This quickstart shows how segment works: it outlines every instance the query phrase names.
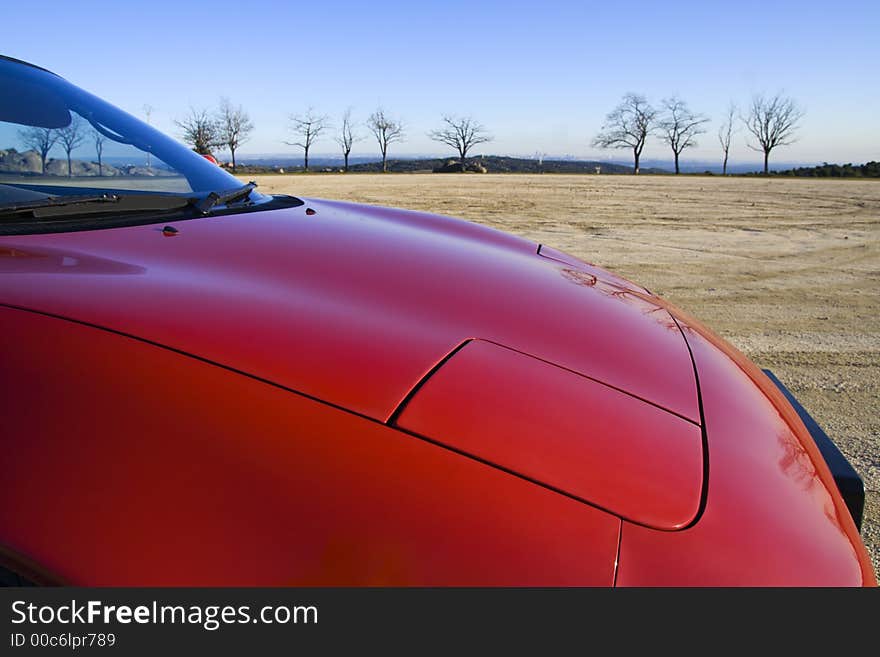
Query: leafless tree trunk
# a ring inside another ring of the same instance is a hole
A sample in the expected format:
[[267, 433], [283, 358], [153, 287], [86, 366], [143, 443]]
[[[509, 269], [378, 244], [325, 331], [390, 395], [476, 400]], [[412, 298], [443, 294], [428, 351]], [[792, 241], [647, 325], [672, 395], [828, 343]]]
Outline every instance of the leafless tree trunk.
[[638, 174], [640, 170], [639, 163], [640, 157], [648, 135], [654, 127], [657, 111], [649, 105], [645, 96], [633, 93], [626, 93], [623, 98], [621, 103], [607, 115], [602, 130], [592, 141], [593, 147], [606, 148], [628, 148], [632, 149], [634, 160], [634, 175]]
[[429, 132], [428, 136], [433, 140], [447, 145], [458, 151], [462, 173], [466, 170], [466, 159], [469, 149], [475, 145], [491, 141], [492, 137], [486, 134], [486, 128], [469, 117], [460, 118], [445, 114], [442, 118], [445, 125], [439, 129]]
[[762, 95], [754, 95], [748, 114], [741, 118], [746, 127], [756, 140], [758, 145], [748, 144], [749, 148], [764, 153], [764, 174], [768, 174], [768, 163], [770, 152], [777, 147], [791, 144], [796, 141], [795, 132], [798, 122], [803, 116], [803, 112], [792, 99], [778, 93], [772, 97], [766, 97]]
[[340, 132], [335, 139], [340, 146], [342, 150], [344, 158], [344, 171], [349, 172], [349, 156], [354, 143], [363, 139], [363, 137], [356, 135], [353, 131], [353, 125], [351, 117], [351, 110], [350, 108], [344, 113]]
[[58, 129], [57, 133], [59, 142], [65, 151], [67, 159], [68, 177], [72, 177], [72, 172], [71, 151], [83, 142], [86, 136], [82, 130], [82, 120], [76, 115], [72, 114], [70, 123], [66, 127]]
[[96, 130], [92, 129], [91, 134], [96, 151], [99, 169], [99, 176], [103, 176], [103, 170], [102, 157], [104, 144], [106, 140], [106, 137]]
[[404, 136], [402, 123], [387, 116], [381, 107], [371, 114], [367, 122], [367, 125], [376, 138], [379, 145], [382, 156], [382, 163], [383, 173], [387, 172], [387, 154], [388, 148], [391, 143], [403, 141]]
[[235, 155], [236, 151], [248, 138], [254, 127], [247, 114], [243, 109], [241, 105], [234, 107], [227, 98], [221, 98], [218, 120], [220, 140], [224, 146], [230, 150], [232, 162], [232, 171], [236, 172], [236, 160]]
[[42, 175], [46, 175], [47, 159], [48, 154], [51, 149], [57, 142], [58, 138], [58, 134], [56, 130], [49, 128], [30, 127], [19, 131], [19, 137], [27, 148], [34, 150], [39, 153], [41, 159], [42, 171]]
[[180, 120], [175, 120], [175, 124], [182, 129], [183, 140], [192, 147], [195, 152], [204, 155], [210, 155], [213, 149], [221, 145], [220, 136], [220, 130], [217, 121], [210, 116], [207, 110], [190, 108], [189, 115]]
[[663, 99], [662, 104], [665, 114], [660, 118], [658, 127], [661, 139], [670, 146], [674, 154], [675, 175], [680, 173], [679, 159], [683, 150], [696, 144], [696, 136], [705, 133], [704, 124], [709, 121], [708, 117], [691, 112], [684, 101], [676, 97]]
[[718, 134], [719, 141], [723, 152], [722, 175], [726, 175], [729, 153], [733, 131], [734, 119], [736, 107], [732, 101], [729, 105], [725, 120], [720, 126]]
[[311, 106], [304, 115], [291, 115], [290, 118], [292, 131], [300, 136], [300, 140], [295, 142], [283, 142], [289, 145], [300, 146], [304, 151], [304, 171], [308, 171], [309, 165], [308, 163], [309, 151], [314, 142], [329, 126], [329, 118], [325, 115], [317, 115]]

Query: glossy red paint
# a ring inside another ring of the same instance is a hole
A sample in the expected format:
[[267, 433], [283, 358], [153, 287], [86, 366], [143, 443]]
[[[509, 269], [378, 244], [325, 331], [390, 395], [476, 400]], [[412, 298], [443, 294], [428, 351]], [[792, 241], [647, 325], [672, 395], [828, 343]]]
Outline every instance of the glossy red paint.
[[770, 381], [739, 352], [680, 311], [670, 309], [681, 320], [697, 366], [707, 435], [709, 471], [705, 510], [696, 524], [681, 532], [655, 532], [624, 522], [617, 585], [664, 586], [712, 585], [717, 586], [842, 586], [877, 585], [870, 561], [850, 515], [836, 489], [831, 474], [800, 419]]
[[455, 353], [417, 392], [405, 407], [396, 424], [402, 428], [427, 437], [598, 506], [636, 523], [667, 530], [684, 527], [694, 519], [700, 506], [703, 475], [702, 436], [699, 426], [622, 392], [534, 358], [488, 342], [474, 340]]
[[[317, 215], [306, 218], [305, 207], [175, 222], [180, 232], [172, 239], [163, 238], [161, 224], [75, 233], [0, 238], [0, 245], [29, 257], [4, 258], [0, 251], [0, 303], [61, 315], [147, 339], [228, 366], [384, 422], [419, 380], [454, 348], [471, 337], [491, 340], [612, 385], [696, 421], [699, 417], [696, 387], [687, 346], [665, 309], [585, 264], [582, 269], [536, 255], [538, 245], [482, 227], [432, 215], [309, 200]], [[117, 269], [115, 274], [93, 275], [88, 270], [96, 264]], [[34, 273], [24, 261], [42, 261], [44, 271]]]
[[636, 290], [645, 294], [649, 294], [648, 290], [637, 285], [631, 281], [618, 276], [593, 264], [582, 261], [577, 258], [557, 249], [541, 244], [538, 251], [539, 255], [568, 265], [578, 270], [587, 269], [592, 271], [593, 276], [601, 275], [603, 279], [624, 288]]
[[611, 585], [621, 523], [616, 517], [491, 467], [373, 421], [172, 351], [90, 327], [21, 310], [0, 309], [0, 359], [17, 380], [5, 392], [4, 437], [16, 445], [0, 463], [0, 540], [7, 555], [25, 555], [59, 580], [82, 585], [414, 585]]

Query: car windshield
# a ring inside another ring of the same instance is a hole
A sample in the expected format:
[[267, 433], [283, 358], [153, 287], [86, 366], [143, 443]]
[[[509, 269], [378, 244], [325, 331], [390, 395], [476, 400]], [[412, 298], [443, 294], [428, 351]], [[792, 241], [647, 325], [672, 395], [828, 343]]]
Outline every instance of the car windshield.
[[207, 207], [217, 205], [217, 200], [257, 203], [270, 199], [242, 187], [242, 183], [217, 165], [134, 117], [45, 70], [0, 56], [0, 210], [40, 207], [42, 212], [49, 203], [56, 214], [60, 205], [87, 209], [97, 203], [106, 206], [135, 195], [141, 196], [138, 207], [149, 207], [147, 195], [167, 205], [169, 195], [190, 200], [209, 200]]

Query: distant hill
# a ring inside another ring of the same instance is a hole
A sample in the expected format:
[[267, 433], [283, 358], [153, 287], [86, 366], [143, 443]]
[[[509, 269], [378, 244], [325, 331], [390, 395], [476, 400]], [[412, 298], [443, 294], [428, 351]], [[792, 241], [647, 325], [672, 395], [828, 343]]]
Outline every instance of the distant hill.
[[[624, 165], [606, 162], [568, 159], [562, 160], [548, 159], [540, 163], [535, 159], [500, 156], [485, 156], [476, 158], [467, 158], [468, 169], [480, 170], [484, 168], [487, 173], [551, 173], [594, 174], [598, 172], [604, 174], [632, 174], [632, 167]], [[389, 172], [402, 173], [431, 172], [437, 169], [448, 169], [450, 163], [456, 161], [451, 158], [404, 158], [388, 160], [387, 167]], [[238, 166], [239, 173], [257, 173], [278, 171], [280, 166], [251, 160]], [[349, 169], [353, 172], [381, 172], [382, 168], [381, 161], [352, 162]], [[309, 171], [318, 172], [340, 171], [340, 163], [336, 162], [332, 163], [313, 161]], [[302, 166], [289, 164], [280, 168], [287, 172], [302, 171]], [[669, 173], [668, 170], [657, 168], [643, 168], [642, 173]]]
[[[468, 158], [467, 163], [475, 167], [481, 166], [488, 173], [545, 173], [594, 174], [598, 172], [605, 174], [632, 174], [632, 167], [605, 162], [576, 160], [545, 160], [540, 163], [535, 159], [520, 158], [504, 156], [485, 156], [480, 158]], [[394, 172], [432, 171], [447, 166], [451, 158], [433, 158], [431, 159], [404, 159], [388, 161], [388, 170]], [[371, 172], [381, 171], [381, 162], [358, 163], [350, 167], [350, 171]], [[643, 173], [666, 173], [666, 171], [658, 169], [643, 169]]]

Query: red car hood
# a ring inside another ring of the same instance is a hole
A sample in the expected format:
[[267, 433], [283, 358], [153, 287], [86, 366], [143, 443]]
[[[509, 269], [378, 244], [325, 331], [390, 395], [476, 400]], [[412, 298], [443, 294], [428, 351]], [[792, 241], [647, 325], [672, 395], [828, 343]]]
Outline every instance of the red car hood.
[[545, 248], [540, 256], [536, 244], [473, 224], [434, 215], [309, 199], [302, 207], [174, 222], [180, 233], [166, 237], [160, 225], [0, 238], [0, 303], [65, 317], [138, 337], [208, 360], [384, 422], [419, 381], [455, 348], [471, 337], [494, 342], [606, 383], [696, 422], [700, 421], [692, 361], [676, 322], [645, 291], [602, 270]]

